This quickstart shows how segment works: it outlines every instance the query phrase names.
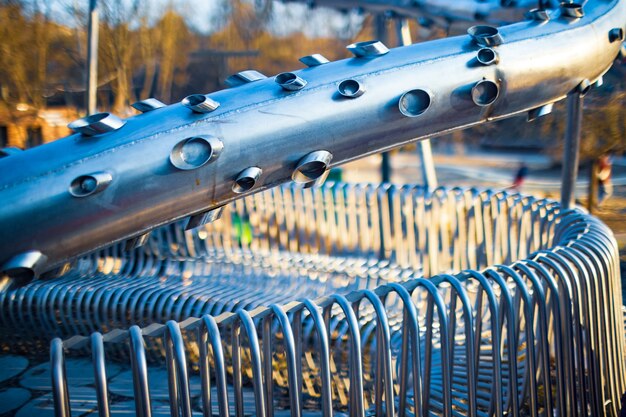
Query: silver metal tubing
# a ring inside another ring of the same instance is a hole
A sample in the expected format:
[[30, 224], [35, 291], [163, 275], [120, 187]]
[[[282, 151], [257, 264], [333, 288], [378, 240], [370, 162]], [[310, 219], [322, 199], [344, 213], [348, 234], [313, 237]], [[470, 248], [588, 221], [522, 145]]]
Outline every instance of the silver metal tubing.
[[166, 106], [166, 104], [154, 98], [150, 98], [143, 100], [139, 101], [132, 104], [132, 107], [139, 111], [143, 113], [149, 112]]
[[196, 113], [209, 113], [215, 111], [221, 104], [205, 95], [201, 94], [194, 94], [184, 98], [181, 102], [182, 105], [190, 109]]
[[321, 54], [312, 54], [314, 55], [310, 55], [299, 58], [299, 61], [306, 65], [308, 67], [313, 67], [325, 64], [331, 62]]
[[[54, 280], [38, 280], [24, 287], [0, 291], [0, 326], [5, 344], [28, 350], [53, 334], [68, 336], [113, 328], [101, 338], [109, 360], [130, 361], [134, 387], [138, 415], [146, 415], [153, 404], [148, 392], [157, 382], [150, 379], [147, 364], [169, 366], [170, 405], [182, 415], [186, 401], [200, 396], [204, 415], [211, 415], [215, 394], [219, 411], [232, 409], [241, 415], [253, 412], [276, 415], [284, 408], [294, 415], [314, 411], [363, 414], [436, 415], [532, 415], [550, 414], [617, 416], [624, 386], [624, 342], [617, 249], [609, 229], [596, 219], [576, 209], [564, 210], [552, 201], [498, 191], [440, 187], [432, 192], [413, 186], [333, 184], [307, 190], [294, 184], [249, 196], [224, 208], [224, 220], [185, 233], [183, 222], [155, 230], [144, 247], [125, 253], [122, 244], [89, 256]], [[68, 337], [61, 347], [79, 355], [91, 349], [94, 366], [101, 370], [104, 359], [97, 335]], [[95, 400], [109, 397], [110, 407], [117, 407], [119, 393], [102, 372], [96, 372]], [[57, 370], [62, 369], [63, 358], [53, 344], [50, 355]], [[53, 380], [55, 392], [62, 393], [66, 376]], [[140, 322], [148, 327], [122, 330]], [[385, 258], [378, 258], [383, 238]], [[213, 373], [217, 390], [210, 388]]]
[[262, 172], [261, 168], [257, 167], [248, 167], [239, 174], [235, 180], [233, 186], [232, 185], [233, 192], [240, 194], [250, 190], [254, 187], [261, 176]]
[[389, 50], [382, 42], [375, 40], [370, 41], [358, 42], [347, 46], [347, 49], [352, 52], [355, 57], [360, 58], [371, 58], [388, 54]]
[[303, 89], [307, 85], [307, 81], [303, 79], [297, 75], [291, 72], [283, 72], [285, 73], [278, 74], [275, 78], [275, 82], [281, 86], [284, 90], [291, 91], [295, 91]]
[[116, 131], [126, 124], [126, 122], [115, 115], [108, 113], [97, 113], [77, 120], [70, 123], [68, 127], [75, 132], [80, 133], [85, 136], [95, 136]]
[[579, 151], [581, 136], [583, 101], [583, 94], [580, 92], [572, 92], [567, 99], [567, 121], [566, 126], [564, 150], [562, 174], [561, 205], [564, 209], [568, 209], [574, 204], [575, 196], [575, 184], [577, 179], [579, 158]]
[[[13, 237], [0, 240], [0, 263], [18, 254], [35, 249], [48, 257], [41, 270], [50, 271], [81, 255], [153, 230], [157, 227], [231, 202], [247, 194], [232, 191], [232, 179], [247, 167], [258, 166], [265, 174], [249, 194], [290, 180], [295, 167], [304, 156], [321, 148], [334, 155], [330, 167], [421, 139], [525, 112], [563, 99], [584, 80], [597, 80], [611, 65], [622, 46], [608, 37], [610, 30], [624, 28], [625, 0], [587, 2], [584, 16], [574, 20], [553, 19], [543, 23], [527, 21], [476, 34], [481, 43], [493, 43], [497, 34], [507, 41], [497, 46], [498, 66], [470, 66], [480, 48], [465, 35], [393, 49], [372, 59], [354, 58], [332, 62], [290, 73], [289, 80], [307, 79], [307, 87], [287, 95], [270, 79], [263, 79], [231, 89], [190, 97], [183, 103], [191, 107], [208, 105], [207, 113], [194, 113], [180, 103], [125, 119], [125, 126], [89, 141], [73, 136], [0, 159], [0, 199], [16, 203], [0, 208], [0, 235]], [[167, 157], [180, 142], [194, 137], [216, 137], [225, 147], [216, 162], [204, 165], [193, 159], [194, 172], [180, 172], [171, 167]], [[86, 160], [91, 172], [111, 172], [116, 185], [88, 199], [76, 199], [66, 193], [68, 184], [85, 173]], [[419, 115], [419, 123], [396, 110], [395, 105], [405, 93], [418, 89], [431, 92], [429, 110]], [[367, 86], [367, 93], [355, 100], [337, 100], [336, 86], [349, 78]], [[571, 69], [564, 78], [559, 69], [564, 61]], [[360, 123], [358, 131], [348, 122], [358, 115]], [[334, 132], [320, 139], [319, 131]], [[455, 77], [440, 77], [442, 73], [453, 73]], [[527, 62], [544, 62], [539, 68]], [[241, 129], [244, 125], [264, 128]], [[603, 32], [605, 36], [588, 35]], [[283, 156], [277, 159], [275, 149]]]
[[255, 70], [246, 70], [230, 76], [225, 80], [226, 85], [230, 87], [234, 87], [261, 80], [268, 78], [263, 74]]

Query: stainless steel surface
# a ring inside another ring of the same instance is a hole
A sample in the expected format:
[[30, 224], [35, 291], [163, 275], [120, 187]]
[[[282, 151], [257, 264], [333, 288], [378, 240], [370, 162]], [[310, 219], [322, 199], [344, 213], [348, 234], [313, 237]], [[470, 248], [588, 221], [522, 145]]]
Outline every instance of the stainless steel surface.
[[567, 99], [566, 127], [565, 134], [563, 156], [561, 195], [561, 205], [567, 210], [575, 204], [575, 196], [574, 191], [578, 173], [581, 134], [583, 115], [583, 108], [584, 94], [578, 91], [570, 93]]
[[[440, 188], [430, 193], [421, 188], [331, 183], [321, 188], [280, 187], [240, 200], [226, 208], [223, 221], [186, 233], [180, 225], [157, 229], [146, 246], [130, 253], [114, 248], [85, 259], [83, 266], [54, 281], [38, 281], [2, 294], [3, 335], [19, 335], [13, 342], [81, 333], [62, 342], [67, 354], [84, 354], [91, 350], [97, 377], [90, 411], [102, 413], [106, 390], [114, 390], [102, 367], [103, 357], [132, 363], [133, 390], [127, 387], [123, 396], [134, 398], [138, 415], [147, 415], [158, 403], [154, 393], [183, 415], [195, 412], [237, 410], [237, 415], [280, 415], [283, 408], [294, 416], [313, 411], [327, 416], [339, 411], [357, 415], [501, 415], [618, 416], [620, 394], [624, 391], [624, 332], [617, 250], [610, 230], [598, 220], [578, 210], [563, 210], [553, 201], [502, 192]], [[59, 339], [52, 344], [55, 403], [64, 411], [79, 388], [67, 385]], [[247, 239], [237, 229], [237, 219], [246, 219], [251, 230]], [[379, 260], [377, 247], [386, 243], [386, 258]], [[116, 329], [101, 336], [89, 334], [102, 328]], [[121, 397], [108, 397], [113, 411]], [[431, 279], [419, 278], [421, 267]]]
[[[626, 0], [587, 2], [584, 17], [575, 20], [556, 17], [542, 24], [530, 21], [497, 28], [505, 43], [496, 47], [500, 63], [489, 66], [471, 66], [479, 48], [468, 35], [393, 49], [381, 56], [350, 59], [299, 70], [292, 74], [308, 83], [301, 91], [285, 91], [268, 78], [206, 95], [190, 96], [184, 101], [193, 111], [178, 103], [132, 117], [114, 131], [87, 138], [76, 135], [1, 159], [0, 198], [13, 204], [0, 206], [0, 265], [22, 252], [39, 251], [48, 259], [41, 270], [50, 270], [82, 254], [147, 232], [161, 225], [229, 203], [242, 196], [232, 191], [232, 181], [245, 167], [258, 166], [264, 174], [251, 192], [260, 191], [289, 180], [298, 162], [308, 153], [324, 149], [333, 155], [331, 167], [420, 139], [528, 111], [562, 99], [585, 79], [594, 82], [610, 67], [620, 48], [619, 42], [611, 42], [608, 33], [615, 28], [625, 28]], [[167, 159], [175, 145], [191, 137], [216, 137], [225, 145], [219, 159], [196, 170], [178, 171]], [[94, 172], [110, 172], [113, 178], [106, 191], [77, 200], [66, 191], [75, 178]], [[431, 106], [415, 119], [402, 116], [397, 104], [405, 92], [417, 89], [432, 91]], [[337, 99], [336, 85], [351, 78], [366, 88], [367, 93], [355, 100]], [[345, 122], [358, 119], [358, 124]]]

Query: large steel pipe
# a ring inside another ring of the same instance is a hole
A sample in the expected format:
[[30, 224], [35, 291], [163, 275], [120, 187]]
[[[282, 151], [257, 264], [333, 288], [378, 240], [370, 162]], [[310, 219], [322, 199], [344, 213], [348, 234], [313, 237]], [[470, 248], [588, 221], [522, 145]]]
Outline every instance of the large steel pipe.
[[[231, 89], [186, 98], [183, 103], [157, 108], [123, 121], [110, 115], [93, 115], [78, 125], [81, 132], [52, 143], [0, 159], [0, 252], [0, 267], [8, 277], [17, 276], [23, 282], [80, 255], [120, 240], [141, 236], [156, 227], [190, 215], [199, 220], [217, 217], [203, 214], [243, 196], [292, 180], [295, 170], [314, 181], [324, 178], [324, 171], [333, 166], [420, 139], [525, 112], [563, 99], [567, 94], [600, 78], [609, 68], [620, 51], [621, 41], [610, 33], [623, 33], [626, 25], [626, 0], [597, 1], [575, 9], [570, 2], [551, 14], [549, 22], [533, 20], [496, 29], [484, 26], [472, 28], [471, 35], [439, 40], [390, 50], [374, 42], [350, 46], [356, 56], [350, 59], [310, 67], [272, 79], [259, 79]], [[232, 186], [247, 167], [258, 167], [262, 173], [252, 188], [240, 193]], [[354, 80], [364, 93], [356, 97], [345, 97], [337, 89], [344, 80]], [[481, 65], [477, 59], [478, 51], [488, 46], [495, 50], [498, 60], [491, 65]], [[324, 154], [301, 170], [303, 160]]]

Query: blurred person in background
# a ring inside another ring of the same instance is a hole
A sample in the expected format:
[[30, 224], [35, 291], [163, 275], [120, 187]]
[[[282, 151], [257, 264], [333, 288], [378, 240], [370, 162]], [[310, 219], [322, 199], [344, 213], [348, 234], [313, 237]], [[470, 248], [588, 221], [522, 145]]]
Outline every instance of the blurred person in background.
[[597, 178], [598, 182], [598, 205], [602, 205], [613, 193], [613, 187], [611, 179], [612, 167], [612, 162], [609, 155], [605, 154], [600, 157], [597, 164], [595, 174]]
[[513, 183], [510, 188], [516, 191], [520, 191], [522, 186], [524, 183], [528, 175], [529, 169], [527, 165], [523, 162], [519, 165], [519, 167], [514, 177], [513, 182]]

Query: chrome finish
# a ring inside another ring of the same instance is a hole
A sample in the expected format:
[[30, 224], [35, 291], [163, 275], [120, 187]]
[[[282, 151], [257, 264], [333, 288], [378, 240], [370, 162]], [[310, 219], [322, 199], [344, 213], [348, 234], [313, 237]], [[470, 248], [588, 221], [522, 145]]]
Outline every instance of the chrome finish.
[[497, 28], [491, 26], [483, 25], [477, 25], [469, 28], [467, 32], [476, 44], [481, 46], [488, 47], [496, 46], [501, 45], [504, 41], [502, 37]]
[[303, 89], [307, 85], [307, 81], [301, 78], [297, 75], [291, 72], [287, 72], [279, 74], [275, 77], [275, 82], [281, 86], [284, 90], [291, 91], [295, 91]]
[[408, 117], [416, 117], [427, 111], [431, 104], [431, 95], [426, 90], [417, 89], [416, 90], [412, 90], [405, 93], [400, 97], [399, 104], [400, 113]]
[[351, 79], [342, 81], [339, 85], [337, 89], [340, 94], [344, 97], [349, 98], [355, 98], [359, 97], [365, 93], [365, 87], [361, 85], [358, 81]]
[[230, 87], [234, 87], [261, 80], [268, 78], [263, 74], [255, 70], [246, 70], [230, 76], [225, 80], [225, 84]]
[[166, 104], [154, 98], [150, 98], [133, 103], [132, 106], [134, 108], [138, 111], [145, 113], [164, 107], [166, 107]]
[[79, 176], [72, 181], [69, 188], [69, 193], [74, 197], [79, 197], [77, 198], [85, 197], [96, 194], [107, 188], [113, 179], [112, 175], [108, 172], [98, 172]]
[[299, 58], [299, 61], [308, 67], [313, 67], [325, 64], [330, 62], [327, 58], [320, 54], [312, 54], [314, 55], [310, 55]]
[[625, 38], [624, 31], [624, 29], [620, 27], [621, 28], [614, 28], [609, 31], [609, 40], [612, 42], [623, 42]]
[[323, 150], [312, 152], [303, 157], [298, 163], [292, 175], [292, 180], [297, 183], [304, 184], [314, 181], [321, 177], [326, 173], [333, 156], [330, 152]]
[[185, 139], [176, 144], [170, 153], [170, 163], [180, 170], [193, 170], [201, 167], [208, 163], [213, 161], [218, 158], [224, 147], [221, 140], [213, 136], [198, 136]]
[[360, 58], [371, 58], [384, 55], [388, 53], [389, 49], [381, 42], [376, 40], [367, 41], [354, 43], [347, 46], [347, 48], [355, 57]]
[[80, 133], [85, 136], [94, 136], [115, 131], [119, 129], [127, 123], [115, 115], [108, 113], [97, 113], [92, 115], [79, 119], [68, 124], [68, 128], [77, 133]]
[[215, 111], [220, 105], [220, 103], [210, 98], [205, 95], [199, 94], [194, 94], [184, 98], [181, 102], [182, 105], [190, 109], [196, 113], [209, 113]]
[[482, 107], [491, 105], [495, 102], [498, 97], [499, 93], [499, 89], [498, 84], [492, 81], [488, 80], [481, 80], [475, 84], [472, 88], [471, 93], [472, 101], [477, 105]]
[[36, 278], [41, 271], [41, 267], [46, 261], [46, 256], [40, 252], [35, 250], [31, 250], [14, 256], [4, 263], [0, 268], [0, 278], [8, 277], [13, 284], [20, 285], [26, 284]]
[[477, 53], [477, 61], [481, 64], [487, 66], [499, 63], [498, 62], [498, 57], [497, 53], [494, 49], [490, 48], [481, 48]]
[[[624, 344], [618, 253], [610, 230], [595, 218], [579, 210], [564, 210], [553, 201], [500, 191], [440, 188], [428, 193], [421, 187], [340, 183], [307, 190], [297, 186], [285, 186], [250, 196], [226, 207], [223, 221], [183, 234], [181, 224], [156, 230], [141, 255], [110, 250], [83, 260], [86, 266], [57, 280], [39, 282], [0, 294], [2, 336], [17, 344], [51, 334], [88, 334], [103, 327], [117, 329], [100, 337], [76, 336], [52, 344], [53, 388], [60, 400], [73, 393], [64, 388], [62, 348], [75, 355], [93, 352], [94, 366], [101, 363], [101, 340], [110, 360], [131, 362], [137, 415], [145, 415], [155, 401], [149, 394], [163, 382], [148, 378], [156, 363], [166, 365], [171, 408], [185, 410], [190, 398], [200, 398], [202, 411], [232, 408], [243, 414], [271, 415], [284, 408], [299, 416], [299, 407], [328, 416], [335, 410], [352, 414], [393, 415], [569, 415], [618, 416], [620, 396], [625, 387]], [[251, 240], [234, 239], [231, 227], [236, 219], [249, 218]], [[101, 377], [95, 385], [98, 399], [116, 388]], [[143, 322], [148, 327], [131, 326], [133, 322]]]
[[[260, 166], [265, 173], [254, 189], [260, 191], [290, 180], [296, 163], [309, 153], [323, 149], [334, 155], [330, 167], [418, 140], [515, 115], [562, 100], [584, 80], [596, 80], [609, 68], [620, 51], [621, 43], [609, 41], [608, 33], [615, 28], [624, 28], [625, 0], [586, 2], [584, 17], [566, 24], [559, 18], [541, 24], [529, 20], [496, 29], [506, 42], [496, 47], [499, 59], [497, 66], [471, 65], [479, 48], [465, 36], [432, 41], [394, 49], [374, 59], [342, 59], [292, 73], [308, 82], [307, 87], [294, 94], [282, 94], [271, 79], [212, 93], [210, 99], [223, 104], [209, 114], [195, 115], [179, 103], [127, 119], [124, 128], [108, 133], [106, 140], [84, 141], [78, 134], [1, 159], [0, 200], [13, 202], [0, 208], [0, 263], [35, 247], [49, 258], [42, 270], [49, 270], [86, 253], [147, 232], [159, 226], [232, 202], [239, 196], [232, 192], [232, 181], [245, 167]], [[185, 173], [172, 168], [168, 156], [178, 143], [192, 137], [219, 137], [225, 147], [216, 162]], [[76, 199], [67, 193], [68, 184], [86, 172], [112, 172], [116, 186], [90, 199]], [[416, 120], [406, 117], [395, 108], [403, 94], [418, 88], [432, 93], [430, 107]], [[355, 100], [337, 100], [337, 84], [351, 78], [367, 86], [367, 93]], [[347, 121], [359, 119], [358, 129]]]
[[551, 103], [546, 105], [535, 109], [530, 110], [527, 115], [527, 120], [528, 122], [533, 121], [540, 117], [544, 116], [551, 113], [553, 109], [553, 104]]
[[150, 233], [146, 233], [139, 236], [130, 239], [126, 241], [125, 246], [125, 250], [128, 251], [136, 249], [141, 247], [145, 245], [149, 239]]
[[202, 226], [220, 219], [223, 211], [223, 206], [221, 206], [216, 208], [194, 215], [189, 218], [185, 227], [185, 230], [191, 230], [196, 228]]
[[259, 167], [248, 167], [238, 175], [232, 187], [233, 192], [239, 194], [244, 193], [252, 189], [260, 178], [262, 171]]
[[536, 21], [545, 22], [551, 19], [547, 9], [536, 8], [528, 11], [526, 15], [527, 18]]
[[568, 18], [572, 18], [576, 19], [584, 17], [583, 6], [578, 3], [562, 2], [560, 6], [561, 16]]

